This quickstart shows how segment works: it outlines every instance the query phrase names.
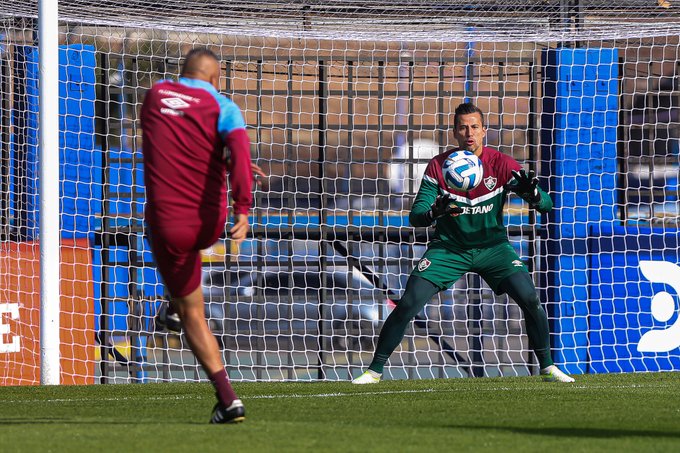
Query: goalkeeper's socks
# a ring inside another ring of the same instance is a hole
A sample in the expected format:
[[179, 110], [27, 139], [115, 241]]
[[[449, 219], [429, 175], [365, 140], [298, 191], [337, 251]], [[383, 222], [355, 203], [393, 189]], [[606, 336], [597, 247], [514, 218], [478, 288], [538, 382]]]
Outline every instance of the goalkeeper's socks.
[[545, 369], [555, 364], [552, 359], [551, 352], [549, 347], [546, 348], [536, 349], [534, 351], [540, 367], [541, 369]]
[[[384, 366], [389, 358], [390, 354], [386, 353], [381, 353], [377, 351], [376, 352], [372, 361], [367, 369], [379, 375], [383, 373]], [[387, 336], [387, 331], [385, 335]], [[380, 345], [380, 340], [379, 343]]]
[[224, 407], [229, 407], [233, 401], [238, 399], [238, 397], [235, 393], [230, 383], [225, 368], [209, 376], [209, 378], [215, 389], [218, 400]]

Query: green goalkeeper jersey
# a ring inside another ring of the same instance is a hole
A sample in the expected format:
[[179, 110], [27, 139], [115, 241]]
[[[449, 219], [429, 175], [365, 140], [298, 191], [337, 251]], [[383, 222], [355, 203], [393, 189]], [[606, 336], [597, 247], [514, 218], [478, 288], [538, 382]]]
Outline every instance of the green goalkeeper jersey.
[[[438, 195], [447, 195], [465, 211], [461, 215], [447, 215], [438, 219], [435, 228], [435, 240], [440, 240], [452, 249], [466, 249], [483, 248], [507, 241], [507, 230], [503, 222], [503, 207], [507, 198], [506, 184], [513, 180], [512, 171], [521, 169], [520, 164], [511, 157], [491, 148], [484, 147], [480, 156], [484, 172], [481, 184], [469, 192], [456, 191], [448, 187], [444, 181], [442, 170], [442, 164], [449, 155], [459, 149], [450, 150], [434, 157], [429, 163], [425, 171], [421, 185], [411, 210], [409, 218], [411, 225], [418, 227], [430, 226], [430, 222], [427, 214]], [[531, 205], [540, 212], [548, 212], [553, 205], [551, 198], [539, 188], [540, 201]]]

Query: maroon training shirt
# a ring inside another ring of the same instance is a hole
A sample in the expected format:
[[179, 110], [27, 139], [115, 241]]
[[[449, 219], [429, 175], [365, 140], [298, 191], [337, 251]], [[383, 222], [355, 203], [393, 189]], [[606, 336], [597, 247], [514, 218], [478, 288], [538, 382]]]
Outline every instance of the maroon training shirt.
[[[252, 204], [252, 172], [250, 166], [250, 142], [246, 133], [244, 121], [239, 107], [220, 93], [210, 83], [199, 80], [182, 78], [178, 81], [161, 81], [153, 86], [146, 95], [141, 112], [141, 122], [143, 133], [144, 176], [146, 188], [146, 213], [147, 221], [180, 225], [197, 225], [211, 217], [226, 218], [226, 174], [228, 170], [234, 214], [247, 214]], [[230, 150], [231, 168], [227, 168], [223, 155], [224, 146]]]

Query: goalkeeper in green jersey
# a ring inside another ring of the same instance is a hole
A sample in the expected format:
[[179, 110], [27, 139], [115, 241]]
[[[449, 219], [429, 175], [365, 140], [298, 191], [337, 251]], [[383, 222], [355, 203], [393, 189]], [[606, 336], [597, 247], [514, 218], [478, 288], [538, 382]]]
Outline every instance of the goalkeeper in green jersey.
[[[407, 281], [403, 296], [382, 327], [373, 359], [367, 371], [352, 381], [356, 384], [379, 383], [386, 362], [394, 350], [402, 341], [406, 327], [435, 294], [450, 287], [467, 272], [477, 272], [497, 294], [507, 294], [520, 306], [525, 318], [528, 337], [539, 363], [544, 380], [563, 382], [574, 382], [573, 378], [565, 374], [554, 365], [550, 351], [548, 318], [541, 305], [534, 285], [526, 267], [509, 242], [503, 220], [503, 208], [509, 191], [516, 193], [533, 208], [543, 213], [553, 209], [552, 200], [539, 186], [533, 171], [526, 173], [515, 159], [494, 149], [482, 146], [486, 133], [483, 112], [472, 103], [463, 103], [456, 108], [454, 119], [455, 134], [459, 147], [436, 156], [429, 162], [409, 217], [410, 223], [418, 228], [435, 224], [435, 234], [426, 251]], [[483, 183], [468, 192], [457, 192], [447, 187], [442, 174], [442, 164], [451, 152], [465, 150], [475, 153], [481, 159], [484, 170]]]

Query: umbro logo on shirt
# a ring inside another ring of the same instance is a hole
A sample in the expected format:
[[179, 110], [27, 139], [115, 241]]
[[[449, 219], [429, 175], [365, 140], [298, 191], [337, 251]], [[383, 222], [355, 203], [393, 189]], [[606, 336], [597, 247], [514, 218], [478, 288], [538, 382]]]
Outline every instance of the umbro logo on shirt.
[[175, 97], [171, 98], [164, 98], [160, 99], [160, 102], [172, 109], [181, 109], [186, 108], [190, 106], [187, 102], [182, 99]]
[[186, 101], [178, 97], [174, 97], [170, 98], [163, 98], [159, 101], [167, 107], [161, 107], [160, 112], [165, 115], [178, 116], [182, 117], [185, 113], [181, 110], [190, 106]]
[[522, 267], [523, 265], [522, 261], [518, 260], [513, 260], [512, 263], [514, 267]]

